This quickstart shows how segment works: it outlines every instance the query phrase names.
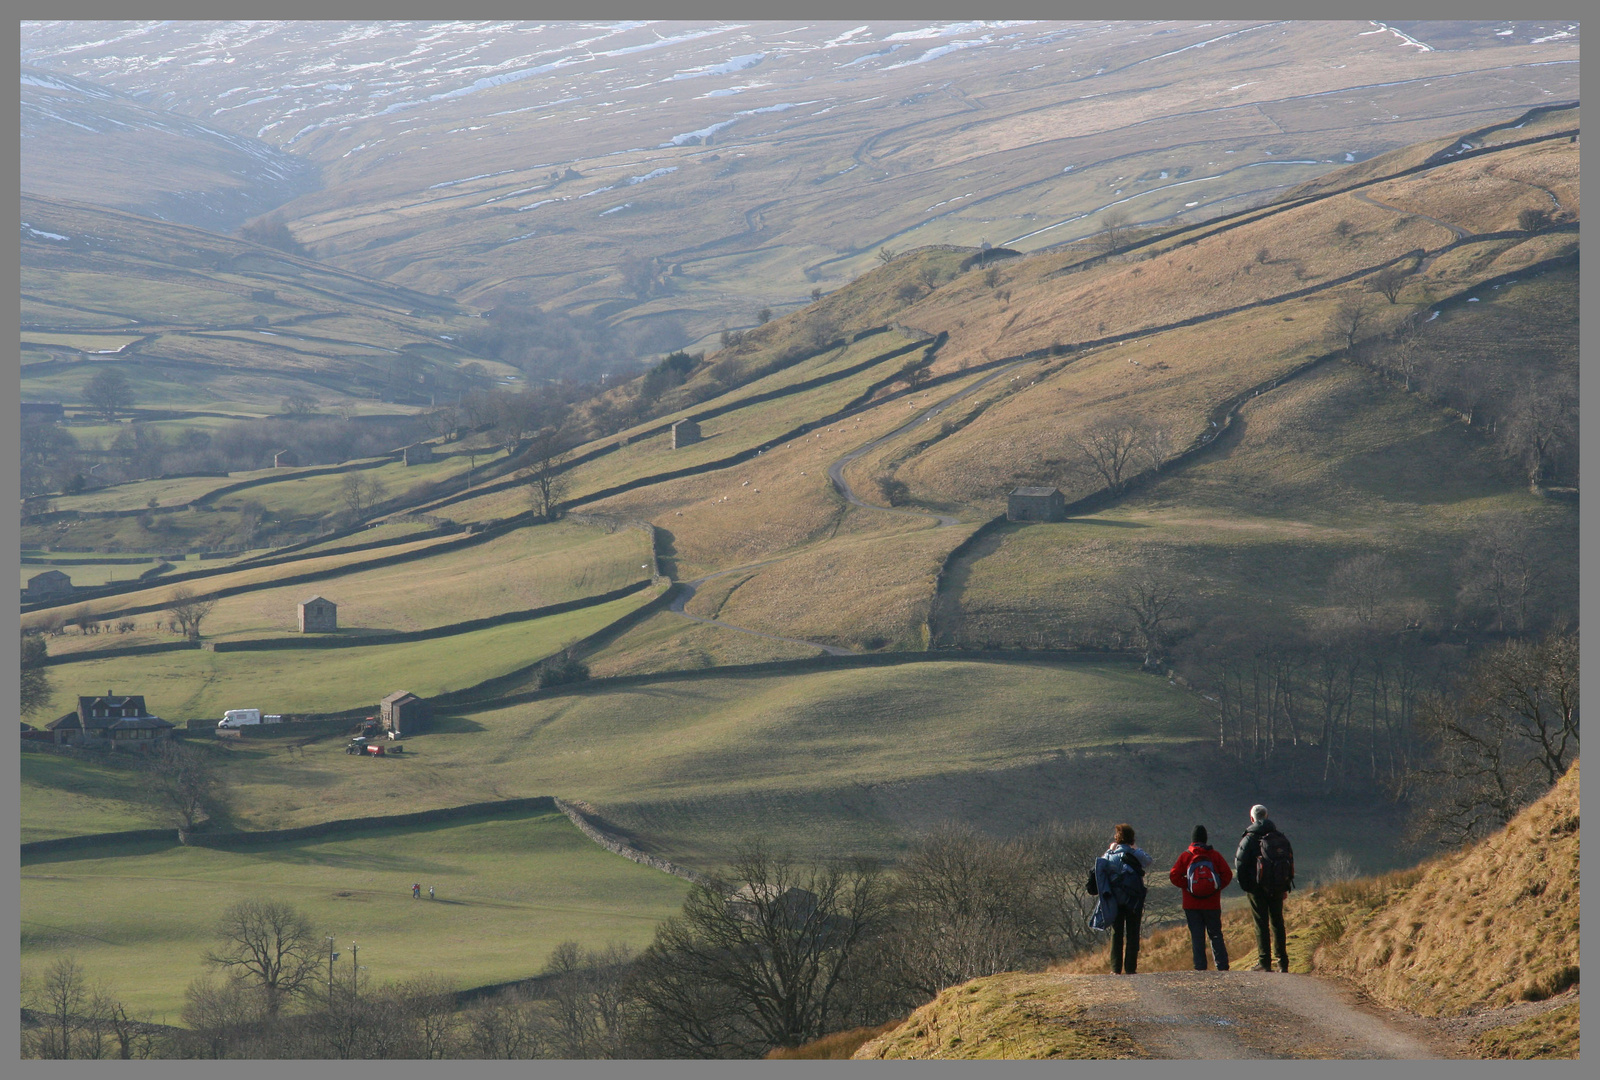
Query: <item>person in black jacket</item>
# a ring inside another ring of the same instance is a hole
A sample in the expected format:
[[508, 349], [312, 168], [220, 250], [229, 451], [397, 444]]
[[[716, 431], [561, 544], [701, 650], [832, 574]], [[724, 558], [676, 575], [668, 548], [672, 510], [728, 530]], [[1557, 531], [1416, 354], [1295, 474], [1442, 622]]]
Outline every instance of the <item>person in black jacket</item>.
[[1262, 839], [1266, 834], [1277, 831], [1264, 805], [1256, 804], [1250, 810], [1251, 822], [1241, 837], [1236, 851], [1235, 874], [1241, 888], [1248, 896], [1256, 932], [1258, 951], [1258, 962], [1255, 971], [1272, 971], [1272, 947], [1276, 950], [1280, 972], [1288, 972], [1289, 968], [1283, 910], [1284, 894], [1266, 887], [1257, 880], [1257, 864]]

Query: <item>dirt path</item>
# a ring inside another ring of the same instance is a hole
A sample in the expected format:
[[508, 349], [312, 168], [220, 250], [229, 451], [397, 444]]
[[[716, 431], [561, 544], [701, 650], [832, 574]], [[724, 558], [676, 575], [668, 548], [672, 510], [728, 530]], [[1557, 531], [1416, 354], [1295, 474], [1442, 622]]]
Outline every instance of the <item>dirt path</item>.
[[1372, 198], [1364, 192], [1356, 191], [1351, 193], [1355, 199], [1384, 210], [1403, 215], [1418, 218], [1449, 230], [1460, 240], [1469, 239], [1473, 234], [1463, 228], [1430, 216], [1384, 203]]
[[1311, 1058], [1342, 1059], [1432, 1059], [1454, 1055], [1423, 1034], [1422, 1026], [1365, 1005], [1337, 983], [1305, 975], [1247, 971], [1150, 973], [1129, 977], [1105, 975], [1062, 975], [1088, 1002], [1090, 1018], [1110, 1021], [1130, 1033], [1150, 1058], [1200, 1060]]

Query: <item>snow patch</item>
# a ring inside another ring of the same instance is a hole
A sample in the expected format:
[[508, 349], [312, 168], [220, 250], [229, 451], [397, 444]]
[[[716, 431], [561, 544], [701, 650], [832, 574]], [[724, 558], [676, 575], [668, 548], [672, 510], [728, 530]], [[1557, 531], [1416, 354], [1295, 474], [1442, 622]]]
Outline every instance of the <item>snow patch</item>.
[[753, 67], [762, 62], [768, 55], [765, 51], [735, 57], [722, 63], [688, 69], [675, 73], [664, 81], [676, 81], [706, 76], [730, 74]]

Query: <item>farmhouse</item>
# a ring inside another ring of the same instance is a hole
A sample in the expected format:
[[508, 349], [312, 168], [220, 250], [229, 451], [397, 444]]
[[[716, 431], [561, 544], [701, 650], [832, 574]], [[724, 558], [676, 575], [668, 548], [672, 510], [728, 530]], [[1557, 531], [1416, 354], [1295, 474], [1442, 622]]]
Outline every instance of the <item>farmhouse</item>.
[[748, 921], [760, 920], [762, 908], [782, 908], [790, 918], [800, 922], [808, 920], [815, 911], [818, 902], [816, 894], [808, 890], [793, 886], [780, 890], [776, 884], [762, 882], [744, 885], [729, 897], [728, 907], [731, 914]]
[[20, 414], [23, 421], [59, 422], [65, 420], [63, 404], [57, 402], [20, 402]]
[[420, 442], [403, 448], [403, 459], [404, 465], [409, 466], [434, 461], [433, 445], [425, 442]]
[[69, 575], [57, 570], [49, 570], [30, 577], [26, 589], [26, 598], [31, 601], [63, 596], [71, 593], [73, 589]]
[[59, 745], [96, 746], [110, 746], [114, 748], [145, 749], [158, 740], [170, 738], [174, 725], [158, 717], [147, 715], [143, 695], [115, 695], [109, 692], [103, 696], [79, 696], [77, 709], [47, 724], [45, 728], [54, 735], [54, 742]]
[[691, 419], [684, 419], [672, 424], [672, 449], [679, 449], [693, 444], [702, 440], [701, 430], [697, 422]]
[[399, 738], [417, 734], [424, 730], [431, 716], [431, 710], [424, 700], [407, 691], [398, 691], [382, 699], [380, 707], [380, 718], [383, 728]]
[[337, 604], [318, 595], [301, 602], [298, 606], [298, 630], [303, 633], [324, 633], [337, 631]]
[[1054, 487], [1019, 487], [1011, 492], [1008, 498], [1007, 521], [1062, 521], [1065, 517], [1065, 501], [1061, 491]]
[[286, 449], [275, 452], [273, 459], [273, 468], [280, 468], [299, 467], [302, 462], [299, 454], [294, 449]]

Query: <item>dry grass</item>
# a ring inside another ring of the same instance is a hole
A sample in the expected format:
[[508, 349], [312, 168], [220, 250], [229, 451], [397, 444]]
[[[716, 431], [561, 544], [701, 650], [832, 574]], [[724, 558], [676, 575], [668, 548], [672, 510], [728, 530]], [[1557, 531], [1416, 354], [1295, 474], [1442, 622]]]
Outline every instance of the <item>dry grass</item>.
[[1575, 1000], [1515, 1024], [1493, 1028], [1473, 1038], [1471, 1045], [1477, 1056], [1486, 1059], [1576, 1059], [1580, 1057], [1580, 1003]]
[[1565, 210], [1575, 214], [1580, 210], [1578, 180], [1579, 148], [1563, 142], [1539, 144], [1506, 152], [1483, 160], [1475, 159], [1441, 166], [1423, 173], [1375, 185], [1364, 190], [1371, 198], [1403, 209], [1437, 218], [1476, 233], [1518, 229], [1517, 215], [1522, 209]]
[[822, 656], [820, 648], [781, 642], [689, 621], [669, 612], [660, 612], [650, 617], [595, 653], [584, 658], [595, 678], [709, 668], [729, 665]]
[[1499, 1006], [1560, 992], [1564, 979], [1576, 977], [1579, 939], [1579, 769], [1575, 763], [1552, 791], [1483, 843], [1427, 863], [1415, 883], [1382, 897], [1333, 895], [1328, 898], [1345, 911], [1343, 934], [1329, 935], [1310, 957], [1315, 970], [1349, 977], [1379, 1001], [1426, 1015], [1459, 1015], [1473, 1008]]
[[[297, 603], [319, 594], [339, 604], [339, 637], [354, 637], [370, 631], [412, 631], [578, 599], [648, 579], [649, 543], [642, 530], [624, 529], [609, 533], [598, 527], [564, 522], [520, 529], [474, 546], [421, 560], [368, 570], [358, 568], [331, 579], [251, 592], [221, 599], [203, 626], [208, 639], [296, 636]], [[72, 632], [50, 641], [54, 654], [175, 640], [170, 633], [143, 629], [129, 634], [83, 636]], [[134, 621], [144, 629], [160, 616], [137, 616]]]
[[1092, 989], [1048, 974], [1008, 973], [975, 980], [947, 989], [887, 1033], [867, 1042], [853, 1056], [859, 1060], [890, 1059], [1047, 1059], [1127, 1059], [1141, 1056], [1134, 1040], [1111, 1023], [1086, 1019], [1090, 997], [1104, 1002], [1130, 993], [1117, 985]]
[[863, 1027], [833, 1033], [794, 1048], [777, 1047], [765, 1055], [766, 1060], [849, 1060], [867, 1042], [886, 1034], [899, 1026], [904, 1021], [892, 1021], [875, 1027]]

